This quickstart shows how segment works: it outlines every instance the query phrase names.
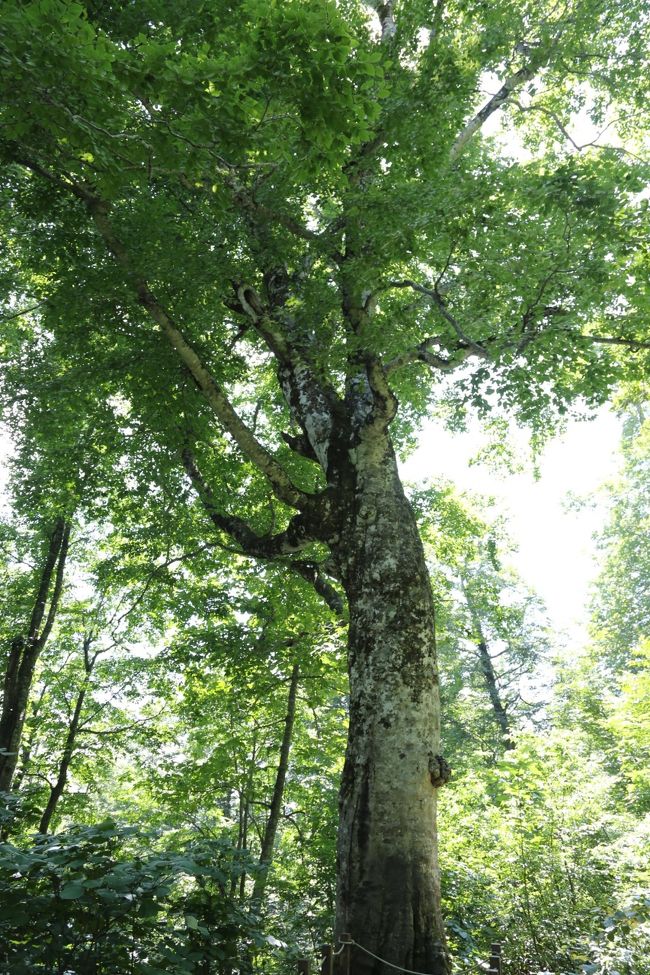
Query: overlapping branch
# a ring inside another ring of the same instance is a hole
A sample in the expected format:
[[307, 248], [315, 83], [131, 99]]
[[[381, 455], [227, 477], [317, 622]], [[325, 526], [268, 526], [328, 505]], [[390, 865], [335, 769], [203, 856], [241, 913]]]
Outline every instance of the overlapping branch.
[[590, 148], [617, 153], [631, 158], [643, 163], [647, 163], [648, 159], [634, 153], [625, 147], [608, 144], [604, 144], [600, 142], [601, 137], [621, 119], [630, 117], [625, 114], [610, 120], [597, 134], [593, 139], [580, 143], [571, 135], [567, 127], [556, 112], [543, 105], [535, 103], [525, 105], [513, 99], [512, 103], [520, 113], [536, 113], [541, 114], [550, 119], [563, 137], [573, 148], [578, 153]]
[[182, 454], [183, 465], [212, 523], [220, 532], [224, 532], [234, 539], [244, 554], [265, 559], [287, 556], [300, 552], [317, 539], [308, 529], [308, 518], [302, 513], [294, 517], [285, 531], [274, 535], [257, 535], [244, 520], [236, 516], [221, 512], [211, 489], [201, 472], [192, 451], [186, 447]]
[[381, 29], [381, 39], [383, 43], [389, 42], [395, 35], [397, 30], [396, 25], [393, 7], [393, 0], [368, 0], [368, 5], [372, 7], [377, 13], [379, 17]]
[[134, 286], [140, 303], [162, 330], [197, 383], [222, 426], [233, 438], [242, 452], [268, 479], [277, 497], [288, 505], [299, 508], [306, 502], [306, 496], [296, 488], [286, 472], [270, 453], [256, 438], [234, 409], [226, 395], [170, 316], [151, 291], [146, 281], [135, 273], [130, 258], [123, 245], [114, 232], [108, 216], [107, 206], [92, 195], [83, 194], [98, 231]]
[[451, 372], [458, 368], [469, 358], [477, 354], [470, 348], [459, 349], [453, 357], [445, 358], [432, 351], [432, 347], [440, 343], [439, 337], [433, 336], [427, 338], [413, 348], [395, 357], [385, 365], [386, 374], [390, 375], [398, 369], [415, 362], [421, 362], [437, 370], [444, 372]]
[[[650, 341], [622, 336], [602, 336], [584, 333], [568, 328], [541, 326], [535, 329], [530, 328], [534, 310], [550, 277], [542, 282], [537, 299], [528, 309], [519, 328], [511, 329], [501, 336], [495, 335], [483, 337], [479, 343], [470, 338], [449, 311], [438, 290], [437, 282], [432, 289], [409, 280], [389, 282], [384, 288], [409, 288], [426, 296], [440, 312], [443, 317], [452, 327], [459, 340], [446, 358], [434, 349], [445, 346], [449, 350], [449, 344], [443, 337], [435, 335], [426, 338], [414, 347], [395, 357], [384, 366], [387, 375], [411, 363], [421, 362], [439, 371], [450, 372], [460, 367], [470, 357], [489, 359], [492, 350], [499, 346], [501, 350], [512, 349], [519, 353], [541, 335], [552, 331], [569, 335], [577, 342], [581, 341], [593, 344], [605, 344], [626, 347], [635, 352], [650, 348]], [[544, 307], [543, 311], [548, 316], [559, 313], [561, 309]]]
[[388, 282], [381, 290], [398, 289], [410, 289], [422, 295], [431, 303], [450, 326], [457, 337], [457, 341], [451, 350], [449, 356], [445, 357], [434, 351], [435, 347], [444, 346], [449, 349], [449, 343], [440, 336], [429, 336], [412, 348], [390, 360], [385, 367], [386, 373], [389, 374], [406, 365], [416, 362], [422, 362], [435, 369], [445, 372], [453, 371], [460, 366], [470, 357], [488, 358], [489, 354], [484, 342], [478, 343], [470, 337], [451, 313], [439, 290], [439, 279], [430, 287], [418, 283], [409, 279]]
[[578, 333], [575, 337], [593, 344], [608, 344], [627, 347], [634, 351], [639, 351], [645, 349], [650, 349], [650, 341], [645, 341], [623, 337], [607, 336], [600, 336], [589, 334]]
[[467, 335], [456, 319], [450, 312], [440, 293], [437, 282], [430, 288], [408, 279], [401, 281], [390, 281], [386, 288], [409, 288], [424, 295], [437, 309], [443, 318], [450, 324], [458, 339], [461, 347], [469, 349], [472, 354], [483, 357], [487, 355], [485, 348]]
[[284, 469], [258, 440], [234, 409], [227, 396], [164, 307], [155, 296], [144, 277], [139, 274], [127, 249], [113, 227], [110, 217], [110, 206], [89, 187], [73, 180], [55, 175], [34, 161], [17, 156], [16, 161], [42, 177], [71, 193], [85, 204], [97, 230], [108, 249], [124, 273], [140, 304], [157, 324], [195, 380], [222, 426], [230, 435], [242, 452], [267, 478], [276, 496], [290, 507], [301, 508], [309, 497], [297, 489]]
[[453, 143], [450, 154], [450, 158], [453, 163], [462, 153], [475, 134], [479, 131], [489, 118], [505, 104], [511, 100], [512, 95], [535, 77], [539, 71], [549, 63], [550, 57], [562, 34], [563, 26], [558, 22], [554, 35], [543, 43], [527, 43], [521, 42], [515, 46], [515, 54], [526, 57], [527, 61], [517, 70], [507, 76], [498, 90], [465, 125]]
[[192, 451], [185, 447], [182, 456], [184, 467], [211, 522], [220, 533], [225, 533], [235, 540], [242, 554], [266, 561], [280, 560], [284, 565], [310, 583], [333, 612], [342, 618], [344, 611], [343, 602], [339, 593], [329, 581], [324, 567], [314, 560], [292, 558], [320, 539], [318, 527], [321, 522], [315, 509], [308, 517], [304, 512], [295, 516], [284, 531], [273, 535], [257, 535], [242, 518], [222, 512], [216, 502], [213, 491], [203, 476]]

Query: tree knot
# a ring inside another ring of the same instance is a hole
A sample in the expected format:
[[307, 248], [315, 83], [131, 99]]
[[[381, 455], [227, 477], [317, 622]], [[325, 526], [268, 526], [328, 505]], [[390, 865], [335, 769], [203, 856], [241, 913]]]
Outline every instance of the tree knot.
[[451, 768], [449, 764], [442, 755], [435, 755], [430, 752], [428, 765], [431, 781], [434, 788], [439, 788], [448, 782], [451, 776]]

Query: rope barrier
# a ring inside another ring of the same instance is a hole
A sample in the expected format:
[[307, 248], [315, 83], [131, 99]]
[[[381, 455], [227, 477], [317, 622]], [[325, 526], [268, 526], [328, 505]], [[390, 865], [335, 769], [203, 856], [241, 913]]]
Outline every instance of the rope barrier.
[[[342, 948], [335, 954], [339, 954], [347, 945], [353, 945], [371, 957], [389, 967], [406, 975], [431, 975], [431, 972], [421, 972], [410, 970], [394, 964], [382, 958], [352, 939], [348, 940], [350, 941], [342, 942]], [[438, 953], [442, 955], [444, 952], [437, 948]]]

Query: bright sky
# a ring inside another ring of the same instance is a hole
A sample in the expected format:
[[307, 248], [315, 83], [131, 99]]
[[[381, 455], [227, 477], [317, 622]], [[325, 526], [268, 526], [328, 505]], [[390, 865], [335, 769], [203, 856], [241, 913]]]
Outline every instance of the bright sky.
[[[569, 421], [565, 435], [548, 445], [538, 463], [537, 480], [529, 462], [526, 472], [516, 475], [498, 474], [485, 465], [468, 463], [487, 440], [478, 422], [473, 423], [466, 434], [451, 433], [440, 423], [430, 422], [423, 427], [420, 447], [403, 466], [403, 478], [414, 483], [446, 477], [460, 489], [494, 497], [506, 517], [509, 531], [518, 548], [515, 564], [524, 581], [545, 601], [553, 629], [558, 635], [565, 634], [567, 649], [580, 648], [587, 640], [587, 601], [591, 584], [598, 570], [598, 554], [593, 536], [602, 526], [606, 515], [603, 505], [587, 505], [578, 510], [566, 510], [569, 495], [585, 498], [594, 494], [603, 483], [615, 476], [620, 464], [621, 424], [611, 411], [603, 408], [592, 421]], [[531, 158], [518, 135], [507, 126], [501, 113], [497, 111], [482, 128], [483, 135], [496, 136], [511, 156], [521, 159]], [[597, 138], [599, 133], [584, 112], [571, 119], [572, 136], [579, 143], [586, 144]], [[495, 76], [485, 75], [483, 97], [494, 95], [503, 83]], [[511, 434], [522, 454], [526, 455], [526, 437], [515, 428]], [[607, 144], [620, 144], [614, 132], [607, 131]]]
[[[482, 464], [468, 464], [486, 440], [477, 421], [466, 434], [449, 433], [440, 423], [431, 422], [424, 427], [419, 448], [403, 466], [404, 478], [413, 482], [444, 477], [454, 482], [460, 490], [482, 493], [496, 498], [507, 519], [509, 532], [519, 548], [514, 564], [524, 580], [546, 602], [553, 630], [567, 633], [567, 643], [578, 648], [586, 639], [586, 604], [590, 584], [598, 568], [596, 546], [592, 536], [602, 525], [604, 515], [603, 506], [586, 506], [578, 510], [567, 510], [567, 495], [589, 496], [616, 473], [619, 466], [620, 422], [610, 411], [602, 409], [593, 421], [569, 421], [565, 435], [547, 445], [538, 463], [540, 477], [536, 480], [530, 462], [525, 472], [513, 475], [496, 473]], [[525, 452], [525, 439], [519, 430], [512, 433]]]

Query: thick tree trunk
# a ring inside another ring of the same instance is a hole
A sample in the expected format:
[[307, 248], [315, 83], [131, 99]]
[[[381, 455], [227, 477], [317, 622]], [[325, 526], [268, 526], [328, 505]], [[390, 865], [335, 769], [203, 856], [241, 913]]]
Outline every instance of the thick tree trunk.
[[[9, 791], [17, 763], [28, 702], [36, 665], [53, 625], [63, 585], [63, 576], [68, 546], [70, 527], [63, 519], [58, 519], [51, 534], [40, 575], [38, 588], [26, 637], [16, 637], [11, 645], [5, 673], [2, 712], [0, 716], [0, 791]], [[51, 587], [52, 592], [46, 617], [45, 612]]]
[[337, 937], [348, 931], [357, 944], [352, 950], [350, 971], [357, 975], [384, 975], [388, 968], [361, 948], [397, 966], [436, 975], [449, 971], [441, 913], [436, 836], [436, 792], [448, 777], [448, 768], [439, 753], [440, 712], [432, 595], [422, 547], [413, 513], [403, 493], [389, 436], [369, 431], [351, 455], [356, 473], [356, 497], [349, 516], [349, 526], [336, 552], [349, 602], [350, 727], [340, 801]]

